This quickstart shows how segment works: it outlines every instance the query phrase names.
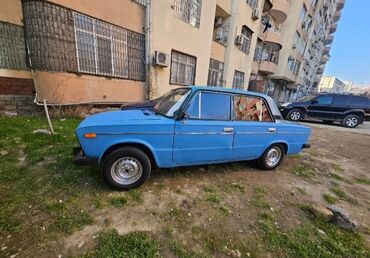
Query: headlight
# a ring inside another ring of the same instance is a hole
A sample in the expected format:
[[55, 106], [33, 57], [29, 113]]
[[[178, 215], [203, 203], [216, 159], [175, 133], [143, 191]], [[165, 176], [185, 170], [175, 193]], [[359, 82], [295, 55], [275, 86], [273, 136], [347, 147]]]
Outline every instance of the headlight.
[[287, 107], [291, 104], [293, 104], [291, 102], [288, 102], [284, 103], [280, 106], [283, 107]]

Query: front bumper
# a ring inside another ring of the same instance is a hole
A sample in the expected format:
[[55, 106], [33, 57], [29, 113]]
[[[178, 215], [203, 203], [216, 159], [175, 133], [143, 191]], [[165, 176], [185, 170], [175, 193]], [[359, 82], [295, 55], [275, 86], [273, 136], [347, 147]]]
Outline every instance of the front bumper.
[[92, 159], [89, 158], [85, 156], [81, 147], [74, 147], [73, 150], [73, 163], [76, 165], [82, 166], [83, 165], [89, 165], [96, 164], [96, 160]]

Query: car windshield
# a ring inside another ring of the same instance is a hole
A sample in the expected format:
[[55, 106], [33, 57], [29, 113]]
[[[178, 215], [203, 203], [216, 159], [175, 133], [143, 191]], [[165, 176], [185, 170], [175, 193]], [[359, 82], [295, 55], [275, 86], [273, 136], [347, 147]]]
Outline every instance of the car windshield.
[[299, 99], [297, 100], [300, 101], [308, 101], [312, 100], [317, 96], [311, 95], [310, 96], [306, 96]]
[[169, 92], [162, 96], [154, 107], [154, 111], [157, 112], [162, 115], [169, 117], [173, 117], [175, 112], [178, 110], [188, 95], [190, 94], [191, 90], [182, 88], [183, 89], [177, 89], [169, 91]]

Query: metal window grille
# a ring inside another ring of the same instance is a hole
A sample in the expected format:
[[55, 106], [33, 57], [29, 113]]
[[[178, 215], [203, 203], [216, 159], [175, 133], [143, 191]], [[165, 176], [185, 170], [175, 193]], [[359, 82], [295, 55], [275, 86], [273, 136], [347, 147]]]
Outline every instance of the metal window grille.
[[171, 69], [170, 82], [171, 84], [184, 85], [193, 85], [195, 82], [195, 80], [196, 58], [192, 56], [188, 55], [175, 51], [173, 51], [171, 57]]
[[258, 39], [255, 51], [254, 57], [254, 61], [258, 62], [261, 61], [262, 57], [263, 49], [263, 42], [259, 39]]
[[233, 83], [233, 88], [236, 89], [244, 89], [244, 78], [245, 74], [242, 72], [235, 70], [234, 74]]
[[145, 0], [134, 0], [135, 2], [144, 6], [148, 5], [147, 4], [147, 1]]
[[174, 13], [177, 18], [186, 22], [195, 27], [199, 28], [200, 24], [201, 12], [201, 0], [174, 0]]
[[223, 77], [224, 65], [223, 63], [213, 59], [210, 59], [209, 69], [207, 85], [212, 86], [222, 86], [223, 84]]
[[246, 0], [246, 2], [250, 7], [254, 9], [258, 7], [258, 0]]
[[240, 50], [245, 53], [248, 54], [249, 54], [251, 44], [252, 36], [253, 32], [246, 26], [245, 25], [242, 27], [241, 36], [243, 38], [243, 42], [240, 46]]
[[128, 78], [128, 67], [127, 30], [122, 29], [102, 21], [74, 12], [76, 43], [78, 67], [79, 72], [91, 73], [109, 76]]
[[26, 62], [26, 50], [24, 38], [24, 31], [22, 26], [15, 25], [7, 23], [0, 22], [0, 68], [6, 69], [23, 70], [28, 70]]

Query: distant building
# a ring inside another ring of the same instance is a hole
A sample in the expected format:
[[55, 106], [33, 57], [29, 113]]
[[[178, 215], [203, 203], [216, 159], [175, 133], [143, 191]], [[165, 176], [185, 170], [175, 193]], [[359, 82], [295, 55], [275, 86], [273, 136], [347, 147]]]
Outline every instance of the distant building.
[[336, 77], [324, 76], [323, 76], [320, 81], [319, 88], [319, 92], [336, 93], [341, 93], [345, 92], [345, 90], [346, 84], [337, 78]]
[[352, 86], [353, 88], [353, 82], [346, 81], [344, 82], [345, 86], [345, 90], [344, 88], [345, 92], [351, 92]]

